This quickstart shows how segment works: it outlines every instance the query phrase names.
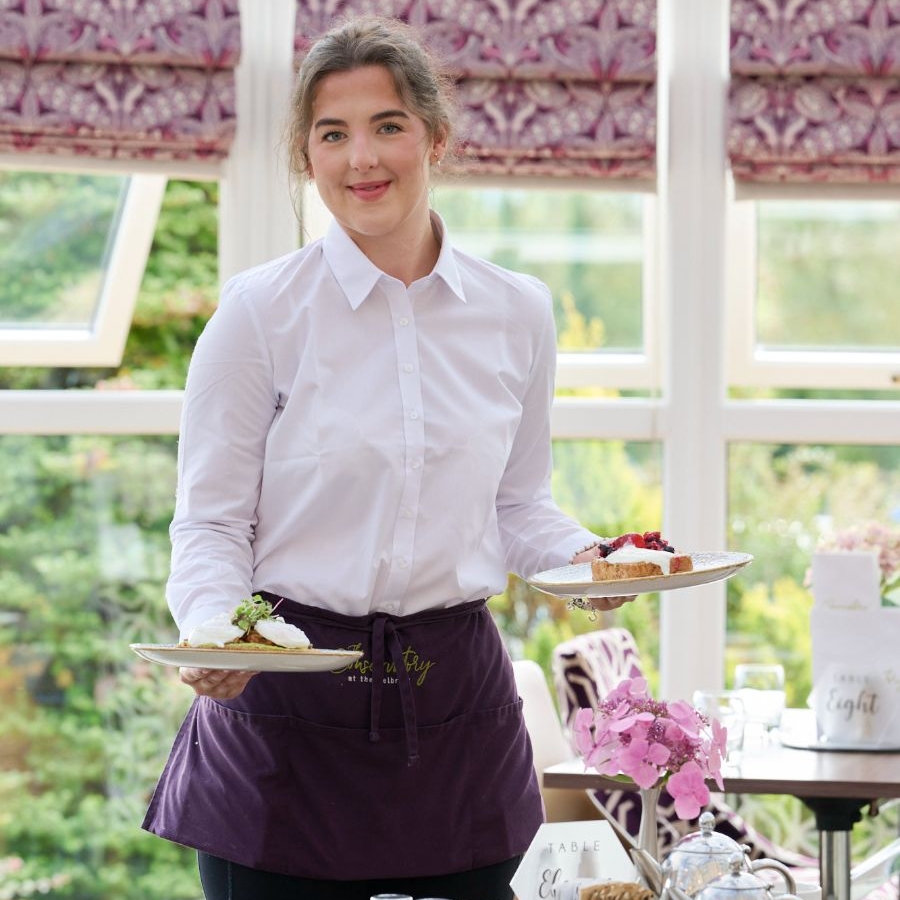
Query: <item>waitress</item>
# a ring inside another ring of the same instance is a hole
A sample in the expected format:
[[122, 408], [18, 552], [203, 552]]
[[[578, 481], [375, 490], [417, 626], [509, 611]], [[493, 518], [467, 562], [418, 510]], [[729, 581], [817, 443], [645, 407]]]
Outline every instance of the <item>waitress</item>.
[[356, 664], [332, 673], [260, 673], [183, 668], [180, 678], [197, 692], [143, 823], [150, 832], [197, 849], [203, 889], [208, 900], [365, 900], [382, 890], [469, 900], [509, 899], [509, 882], [542, 819], [541, 800], [510, 661], [484, 599], [503, 591], [509, 570], [523, 575], [594, 556], [597, 537], [561, 512], [552, 500], [549, 416], [557, 351], [549, 289], [532, 277], [508, 271], [456, 249], [440, 218], [429, 206], [429, 173], [451, 150], [453, 97], [450, 84], [409, 29], [392, 20], [359, 18], [326, 34], [309, 51], [298, 74], [290, 136], [293, 172], [314, 182], [334, 220], [324, 239], [232, 278], [193, 355], [185, 391], [168, 602], [182, 634], [255, 593], [280, 603], [279, 614], [305, 631], [315, 648], [360, 648], [365, 654]]

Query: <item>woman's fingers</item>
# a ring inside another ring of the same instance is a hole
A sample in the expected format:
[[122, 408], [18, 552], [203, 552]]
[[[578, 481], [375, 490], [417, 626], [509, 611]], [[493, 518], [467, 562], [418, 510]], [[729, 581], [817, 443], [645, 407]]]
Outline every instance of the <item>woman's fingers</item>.
[[592, 608], [599, 611], [610, 611], [618, 608], [626, 603], [634, 601], [637, 595], [631, 595], [627, 596], [618, 596], [598, 598], [591, 598], [590, 601]]
[[216, 699], [232, 699], [241, 693], [251, 678], [255, 676], [256, 672], [193, 668], [180, 668], [180, 680], [191, 687], [198, 696], [206, 696]]

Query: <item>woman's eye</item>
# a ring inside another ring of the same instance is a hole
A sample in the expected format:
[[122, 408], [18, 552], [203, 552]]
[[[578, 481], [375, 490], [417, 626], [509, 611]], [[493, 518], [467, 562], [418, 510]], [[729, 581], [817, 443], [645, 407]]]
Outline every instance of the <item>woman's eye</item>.
[[381, 132], [389, 134], [395, 134], [401, 132], [402, 130], [400, 126], [396, 124], [392, 123], [385, 123], [381, 128]]
[[328, 143], [335, 142], [341, 139], [343, 135], [340, 131], [330, 131], [322, 134], [321, 139], [323, 142]]

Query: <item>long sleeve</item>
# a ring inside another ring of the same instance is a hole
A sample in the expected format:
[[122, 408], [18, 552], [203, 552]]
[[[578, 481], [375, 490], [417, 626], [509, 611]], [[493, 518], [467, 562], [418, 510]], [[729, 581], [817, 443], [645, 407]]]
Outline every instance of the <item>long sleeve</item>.
[[174, 618], [183, 633], [215, 613], [231, 608], [250, 593], [253, 567], [252, 551], [266, 437], [277, 410], [277, 397], [273, 395], [271, 364], [252, 309], [244, 302], [232, 283], [224, 288], [221, 304], [198, 342], [191, 363], [185, 391], [178, 456], [178, 485], [174, 518], [171, 526], [172, 566], [166, 595]]
[[598, 538], [558, 508], [551, 494], [552, 461], [549, 411], [553, 400], [556, 357], [556, 337], [550, 296], [547, 291], [547, 301], [536, 318], [534, 328], [535, 353], [529, 381], [524, 395], [521, 418], [497, 496], [498, 523], [509, 570], [525, 577], [545, 569], [566, 564], [576, 552]]

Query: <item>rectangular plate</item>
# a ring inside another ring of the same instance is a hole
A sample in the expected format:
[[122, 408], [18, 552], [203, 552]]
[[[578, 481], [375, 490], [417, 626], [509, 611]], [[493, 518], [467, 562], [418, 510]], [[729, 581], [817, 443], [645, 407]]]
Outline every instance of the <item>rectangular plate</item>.
[[231, 650], [227, 648], [198, 648], [159, 644], [129, 644], [132, 650], [146, 660], [166, 666], [261, 672], [325, 672], [338, 670], [363, 656], [361, 651], [312, 649], [250, 650]]

